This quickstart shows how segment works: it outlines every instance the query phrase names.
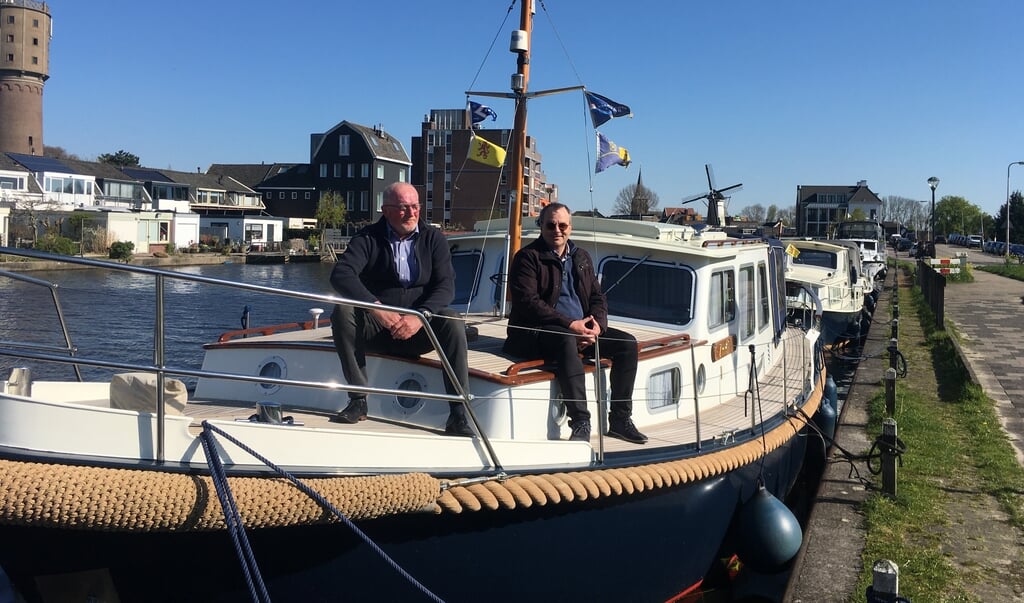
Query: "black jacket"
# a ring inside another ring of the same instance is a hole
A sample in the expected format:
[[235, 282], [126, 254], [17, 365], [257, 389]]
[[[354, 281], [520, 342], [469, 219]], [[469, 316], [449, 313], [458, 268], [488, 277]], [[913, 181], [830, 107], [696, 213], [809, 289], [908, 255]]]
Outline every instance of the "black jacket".
[[[552, 325], [567, 327], [575, 318], [570, 318], [556, 311], [562, 280], [563, 263], [551, 251], [549, 246], [541, 237], [521, 249], [515, 256], [510, 271], [509, 283], [511, 302], [508, 335], [504, 351], [517, 355], [530, 355], [526, 351], [534, 344], [532, 331], [512, 327], [540, 327]], [[582, 306], [584, 316], [593, 315], [600, 325], [602, 333], [607, 330], [607, 306], [606, 299], [601, 289], [591, 257], [586, 251], [569, 241], [569, 253], [572, 258], [575, 290]]]
[[419, 270], [418, 278], [406, 288], [401, 285], [395, 267], [393, 250], [388, 240], [386, 219], [382, 217], [378, 222], [363, 228], [350, 241], [345, 252], [339, 256], [330, 278], [333, 288], [343, 297], [357, 301], [374, 302], [436, 313], [448, 306], [454, 298], [454, 271], [447, 239], [440, 230], [421, 221], [414, 248]]

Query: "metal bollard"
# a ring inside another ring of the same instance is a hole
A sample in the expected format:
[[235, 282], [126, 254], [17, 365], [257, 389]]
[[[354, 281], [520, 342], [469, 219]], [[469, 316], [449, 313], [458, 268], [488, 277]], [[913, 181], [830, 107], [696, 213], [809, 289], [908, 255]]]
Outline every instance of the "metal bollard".
[[892, 368], [888, 368], [885, 373], [884, 379], [885, 381], [885, 402], [886, 414], [891, 417], [895, 415], [896, 381], [896, 370]]
[[898, 342], [896, 338], [891, 338], [889, 344], [887, 348], [889, 360], [889, 368], [896, 370], [897, 366], [897, 360]]
[[898, 340], [899, 320], [898, 318], [893, 318], [891, 325], [891, 340]]
[[887, 418], [882, 420], [882, 434], [881, 438], [884, 444], [881, 453], [881, 464], [882, 486], [883, 493], [890, 497], [895, 497], [897, 490], [897, 456], [894, 451], [897, 444], [897, 424], [895, 419]]
[[895, 563], [886, 559], [876, 561], [873, 565], [873, 583], [866, 589], [866, 603], [910, 603], [909, 599], [899, 596], [899, 569]]

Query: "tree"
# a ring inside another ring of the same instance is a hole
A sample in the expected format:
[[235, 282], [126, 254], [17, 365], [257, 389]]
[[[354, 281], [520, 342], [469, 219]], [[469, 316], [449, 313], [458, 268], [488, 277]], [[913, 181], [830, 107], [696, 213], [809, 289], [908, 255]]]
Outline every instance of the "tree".
[[315, 217], [321, 228], [321, 241], [326, 241], [326, 230], [329, 228], [335, 229], [346, 223], [346, 209], [344, 197], [341, 193], [329, 190], [321, 194], [316, 211]]
[[[1024, 242], [1024, 195], [1019, 191], [1015, 191], [1011, 194], [1009, 202], [1010, 222], [1010, 243], [1019, 243]], [[1002, 241], [1006, 239], [1006, 216], [1007, 208], [1005, 203], [1000, 206], [999, 212], [993, 217], [995, 221], [995, 225], [992, 231], [992, 238]]]
[[982, 210], [962, 197], [949, 195], [943, 197], [935, 204], [935, 226], [936, 234], [952, 233], [973, 234], [980, 234]]
[[140, 157], [124, 150], [120, 150], [112, 154], [107, 153], [99, 155], [96, 160], [99, 162], [117, 166], [118, 167], [136, 167], [140, 166]]
[[749, 221], [758, 224], [764, 224], [767, 215], [764, 206], [758, 204], [754, 204], [745, 207], [741, 210], [739, 215]]
[[77, 155], [67, 152], [63, 147], [55, 146], [50, 146], [44, 145], [44, 156], [59, 159], [79, 160], [80, 159]]
[[620, 190], [613, 205], [612, 212], [616, 214], [629, 215], [647, 215], [657, 212], [659, 204], [659, 198], [657, 194], [641, 183], [629, 185]]
[[923, 201], [897, 196], [888, 196], [883, 199], [882, 215], [884, 221], [895, 222], [911, 230], [923, 230], [927, 229], [930, 208]]

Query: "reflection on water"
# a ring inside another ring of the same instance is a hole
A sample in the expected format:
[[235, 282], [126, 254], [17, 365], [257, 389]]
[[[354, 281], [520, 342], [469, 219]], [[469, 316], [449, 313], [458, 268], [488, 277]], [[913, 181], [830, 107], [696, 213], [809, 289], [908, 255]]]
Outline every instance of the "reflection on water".
[[[149, 275], [90, 269], [26, 273], [34, 278], [55, 283], [72, 342], [79, 356], [142, 364], [153, 364], [155, 321], [155, 279]], [[202, 360], [202, 344], [215, 340], [223, 332], [240, 328], [243, 308], [250, 306], [250, 326], [310, 320], [308, 309], [317, 304], [308, 301], [167, 278], [164, 285], [165, 339], [165, 366], [199, 368]], [[0, 343], [6, 346], [15, 340], [64, 347], [64, 342], [56, 312], [48, 289], [0, 276]], [[180, 272], [224, 280], [317, 294], [334, 294], [328, 282], [332, 264], [303, 263], [283, 265], [227, 264], [178, 268]], [[0, 377], [6, 378], [12, 366], [30, 366], [36, 379], [73, 379], [72, 367], [51, 363], [27, 362], [0, 355]], [[108, 378], [110, 372], [99, 369], [82, 369], [86, 378]]]

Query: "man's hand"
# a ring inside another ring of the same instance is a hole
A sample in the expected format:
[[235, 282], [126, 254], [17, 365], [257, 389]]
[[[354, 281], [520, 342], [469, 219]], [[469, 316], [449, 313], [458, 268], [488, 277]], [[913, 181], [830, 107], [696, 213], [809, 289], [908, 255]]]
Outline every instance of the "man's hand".
[[379, 310], [373, 309], [372, 311], [378, 322], [387, 328], [393, 338], [397, 340], [406, 340], [412, 337], [422, 328], [422, 324], [418, 318], [412, 315], [404, 315], [396, 312], [385, 310]]
[[594, 344], [601, 331], [600, 326], [593, 316], [588, 316], [570, 323], [569, 327], [573, 332], [577, 334], [577, 347], [581, 350], [589, 346]]

